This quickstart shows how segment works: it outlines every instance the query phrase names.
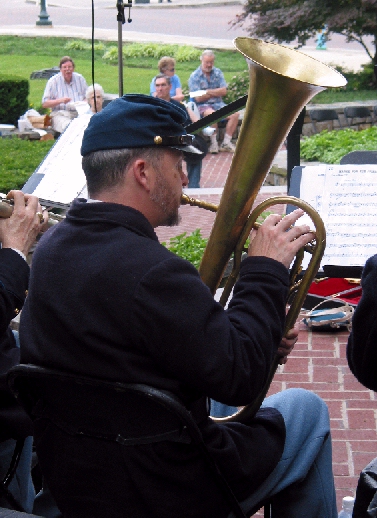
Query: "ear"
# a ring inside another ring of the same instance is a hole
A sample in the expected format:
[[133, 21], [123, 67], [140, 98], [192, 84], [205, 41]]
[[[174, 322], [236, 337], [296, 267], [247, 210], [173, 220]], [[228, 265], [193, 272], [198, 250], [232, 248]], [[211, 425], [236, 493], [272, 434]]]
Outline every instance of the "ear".
[[140, 158], [141, 159], [136, 159], [133, 163], [131, 167], [134, 178], [137, 184], [147, 192], [149, 193], [154, 185], [155, 177], [155, 173], [154, 169], [149, 162], [144, 159]]

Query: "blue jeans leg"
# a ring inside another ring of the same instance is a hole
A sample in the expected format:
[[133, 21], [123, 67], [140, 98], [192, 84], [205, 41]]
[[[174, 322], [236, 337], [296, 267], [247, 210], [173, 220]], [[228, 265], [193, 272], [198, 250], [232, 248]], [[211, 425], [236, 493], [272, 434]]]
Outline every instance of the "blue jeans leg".
[[[34, 487], [32, 482], [31, 473], [32, 447], [33, 441], [33, 437], [26, 437], [16, 472], [9, 485], [8, 489], [16, 500], [28, 514], [32, 512], [35, 495]], [[0, 475], [3, 479], [10, 465], [16, 442], [15, 440], [10, 439], [0, 443]], [[0, 507], [12, 508], [5, 498], [0, 498]]]
[[197, 163], [186, 163], [187, 167], [187, 172], [189, 181], [188, 188], [200, 188], [200, 181], [201, 175], [202, 163], [201, 161]]
[[57, 506], [44, 479], [43, 480], [43, 487], [41, 491], [37, 495], [34, 503], [33, 514], [47, 518], [58, 518], [63, 517]]
[[211, 399], [210, 402], [210, 413], [211, 417], [226, 417], [230, 416], [234, 414], [238, 411], [238, 408], [234, 406], [230, 406], [223, 404]]
[[286, 440], [283, 454], [277, 466], [263, 484], [246, 501], [242, 502], [242, 507], [247, 511], [258, 503], [269, 499], [272, 504], [272, 515], [283, 518], [337, 518], [336, 499], [332, 467], [332, 454], [328, 410], [326, 404], [314, 393], [301, 389], [290, 389], [266, 398], [262, 406], [274, 407], [279, 410], [284, 419], [286, 427]]

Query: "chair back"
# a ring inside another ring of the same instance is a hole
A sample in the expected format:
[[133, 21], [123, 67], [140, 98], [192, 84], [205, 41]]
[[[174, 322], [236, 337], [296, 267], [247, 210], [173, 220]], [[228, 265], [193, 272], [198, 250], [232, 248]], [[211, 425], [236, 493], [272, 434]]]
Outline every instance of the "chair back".
[[340, 129], [342, 126], [337, 111], [333, 109], [314, 109], [309, 111], [309, 116], [312, 123], [312, 126], [315, 133], [318, 133], [318, 129], [316, 125], [317, 122], [332, 121], [337, 121]]
[[366, 150], [364, 151], [353, 151], [343, 156], [340, 161], [340, 165], [355, 164], [377, 164], [377, 151], [370, 151]]
[[[200, 430], [191, 413], [174, 394], [143, 384], [129, 384], [100, 380], [28, 364], [20, 364], [10, 369], [7, 380], [11, 391], [33, 420], [46, 414], [56, 419], [73, 434], [83, 435], [93, 438], [115, 441], [124, 445], [143, 444], [155, 433], [163, 434], [161, 440], [166, 440], [173, 431], [187, 437], [198, 449], [204, 461], [210, 469], [222, 496], [227, 499], [236, 518], [246, 518], [240, 505], [205, 444]], [[148, 417], [147, 428], [145, 421], [140, 422], [139, 413], [141, 408]]]
[[370, 122], [372, 121], [372, 116], [370, 111], [368, 107], [364, 106], [348, 106], [344, 108], [344, 115], [349, 126], [350, 127], [353, 122], [353, 119], [366, 119], [365, 123], [369, 117], [371, 119]]

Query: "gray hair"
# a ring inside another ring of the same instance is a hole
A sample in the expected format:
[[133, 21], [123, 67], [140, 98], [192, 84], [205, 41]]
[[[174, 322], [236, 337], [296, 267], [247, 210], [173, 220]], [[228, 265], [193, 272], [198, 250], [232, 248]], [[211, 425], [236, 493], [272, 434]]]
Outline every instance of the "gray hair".
[[104, 91], [101, 85], [100, 85], [96, 83], [92, 84], [87, 88], [85, 96], [88, 101], [90, 97], [94, 92], [95, 91], [96, 93], [100, 93], [102, 98], [104, 97]]
[[202, 60], [203, 57], [205, 56], [209, 56], [215, 58], [215, 55], [213, 51], [208, 49], [207, 49], [203, 51], [200, 58]]
[[165, 79], [168, 85], [171, 85], [171, 79], [170, 77], [163, 74], [159, 74], [155, 76], [154, 80], [154, 84], [156, 84], [156, 80], [159, 79]]
[[136, 159], [141, 158], [149, 161], [156, 170], [161, 159], [161, 152], [164, 150], [146, 147], [140, 148], [129, 148], [105, 150], [101, 150], [90, 153], [82, 158], [82, 167], [86, 177], [88, 193], [90, 197], [94, 197], [104, 190], [108, 190], [117, 186], [123, 181], [129, 168]]

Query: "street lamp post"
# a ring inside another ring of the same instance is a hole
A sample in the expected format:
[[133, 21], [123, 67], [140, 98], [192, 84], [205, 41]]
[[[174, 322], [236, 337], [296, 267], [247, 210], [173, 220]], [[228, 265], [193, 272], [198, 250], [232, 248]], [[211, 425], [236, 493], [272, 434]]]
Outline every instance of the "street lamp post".
[[39, 20], [36, 21], [36, 25], [43, 26], [51, 26], [52, 24], [53, 23], [49, 20], [49, 16], [46, 9], [46, 0], [40, 0], [40, 9]]

